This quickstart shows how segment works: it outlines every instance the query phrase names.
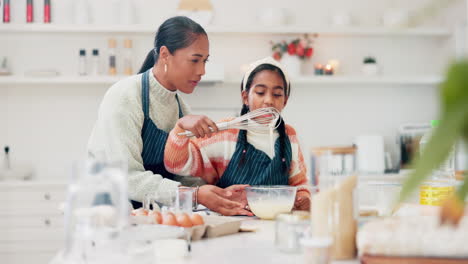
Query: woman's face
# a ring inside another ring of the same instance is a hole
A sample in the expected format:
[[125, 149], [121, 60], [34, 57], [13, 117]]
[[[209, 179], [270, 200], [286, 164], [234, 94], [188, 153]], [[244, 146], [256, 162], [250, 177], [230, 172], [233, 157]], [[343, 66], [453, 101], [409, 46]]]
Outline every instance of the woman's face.
[[286, 105], [288, 98], [285, 92], [284, 82], [280, 74], [277, 72], [269, 70], [264, 70], [257, 73], [254, 78], [251, 85], [248, 93], [245, 91], [242, 92], [243, 102], [245, 104], [249, 107], [250, 111], [253, 111], [259, 108], [272, 107], [276, 108], [280, 113]]
[[192, 93], [204, 74], [205, 74], [205, 65], [209, 56], [209, 42], [207, 36], [201, 33], [194, 42], [188, 47], [176, 50], [173, 54], [168, 56], [167, 61], [167, 79], [171, 84], [171, 86], [184, 93], [188, 94]]

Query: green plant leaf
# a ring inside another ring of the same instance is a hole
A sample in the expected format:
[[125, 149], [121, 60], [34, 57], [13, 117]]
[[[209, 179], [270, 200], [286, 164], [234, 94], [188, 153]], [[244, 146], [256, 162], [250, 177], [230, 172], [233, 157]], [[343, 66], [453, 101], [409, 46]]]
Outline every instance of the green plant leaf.
[[439, 126], [435, 129], [420, 158], [416, 160], [414, 171], [411, 173], [405, 181], [399, 198], [399, 202], [405, 201], [408, 197], [431, 173], [435, 169], [441, 165], [445, 161], [453, 146], [462, 135], [462, 129], [468, 117], [468, 109], [467, 104], [459, 103], [458, 105], [453, 105], [444, 112], [441, 117]]
[[463, 201], [464, 201], [468, 193], [468, 176], [466, 175], [465, 175], [463, 184], [460, 187], [457, 192], [457, 194], [462, 202]]
[[462, 60], [453, 65], [449, 70], [447, 74], [447, 80], [442, 84], [441, 95], [442, 103], [443, 107], [443, 111], [445, 111], [455, 104], [457, 104], [460, 102], [465, 102], [465, 105], [468, 105], [468, 91], [467, 87], [468, 83], [468, 60]]

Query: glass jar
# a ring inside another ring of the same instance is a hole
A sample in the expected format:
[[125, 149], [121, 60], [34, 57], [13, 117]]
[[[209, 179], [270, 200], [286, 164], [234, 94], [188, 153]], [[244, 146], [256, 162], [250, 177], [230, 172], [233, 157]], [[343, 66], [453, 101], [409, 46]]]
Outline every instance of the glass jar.
[[319, 185], [320, 181], [319, 176], [321, 172], [325, 174], [336, 175], [350, 175], [356, 171], [356, 146], [344, 146], [342, 147], [321, 147], [313, 148], [311, 154], [311, 159], [312, 185]]
[[306, 234], [310, 229], [310, 223], [308, 214], [281, 214], [276, 217], [275, 230], [275, 246], [280, 250], [284, 252], [291, 253], [298, 253], [302, 252], [302, 247], [300, 241]]
[[[431, 175], [420, 186], [420, 204], [425, 205], [429, 205], [438, 206], [442, 204], [442, 202], [455, 192], [455, 161], [454, 157], [455, 153], [455, 146], [453, 146], [451, 151], [445, 162], [438, 167], [432, 171]], [[422, 154], [425, 150], [425, 148], [429, 141], [432, 135], [432, 129], [424, 134], [420, 141], [420, 145], [419, 149]], [[436, 120], [431, 120], [431, 126], [434, 130], [438, 125], [439, 122]]]
[[327, 264], [331, 263], [331, 255], [332, 239], [329, 237], [309, 237], [301, 239], [301, 244], [305, 250], [303, 255], [305, 264]]
[[313, 197], [311, 211], [312, 233], [313, 237], [331, 237], [333, 241], [331, 252], [332, 259], [339, 260], [354, 259], [356, 254], [356, 246], [355, 239], [357, 230], [358, 208], [358, 200], [356, 188], [357, 184], [357, 177], [354, 164], [356, 148], [352, 147], [346, 147], [344, 148], [328, 148], [316, 149], [315, 155], [316, 159], [315, 168], [319, 192]]

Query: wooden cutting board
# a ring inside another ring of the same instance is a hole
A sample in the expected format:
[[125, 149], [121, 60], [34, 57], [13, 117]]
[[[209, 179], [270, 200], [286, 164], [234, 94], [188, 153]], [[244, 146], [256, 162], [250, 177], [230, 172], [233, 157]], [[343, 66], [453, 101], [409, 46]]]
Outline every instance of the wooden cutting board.
[[414, 257], [397, 257], [381, 256], [364, 255], [360, 258], [361, 264], [468, 264], [468, 258], [463, 259], [457, 258], [436, 258]]

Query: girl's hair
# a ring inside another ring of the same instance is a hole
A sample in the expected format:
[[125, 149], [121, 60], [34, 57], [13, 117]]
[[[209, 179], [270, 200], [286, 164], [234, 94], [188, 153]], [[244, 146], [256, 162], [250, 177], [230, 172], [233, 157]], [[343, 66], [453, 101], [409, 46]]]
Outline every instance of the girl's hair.
[[159, 56], [159, 51], [162, 46], [166, 46], [170, 53], [173, 54], [177, 50], [190, 46], [200, 35], [208, 36], [202, 26], [189, 18], [184, 16], [177, 16], [168, 19], [160, 26], [156, 34], [154, 42], [154, 47], [148, 54], [138, 73], [142, 73], [153, 67], [158, 60]]
[[[284, 92], [285, 96], [288, 96], [290, 92], [289, 87], [284, 74], [282, 70], [274, 65], [268, 64], [261, 64], [254, 69], [246, 81], [246, 85], [245, 92], [249, 93], [251, 85], [257, 73], [267, 70], [272, 71], [278, 73], [281, 77], [283, 81]], [[284, 120], [280, 116], [280, 119], [276, 122], [280, 122], [277, 128], [279, 134], [280, 146], [280, 153], [279, 153], [282, 163], [283, 172], [286, 173], [290, 170], [289, 169], [286, 163], [286, 152], [285, 150], [286, 146], [287, 138]], [[245, 160], [246, 147], [247, 141], [247, 133], [241, 133], [244, 135], [243, 144], [244, 144], [243, 149], [242, 155], [240, 160], [239, 165], [242, 166]], [[243, 103], [240, 115], [244, 115], [250, 111], [249, 107]], [[241, 92], [243, 89], [243, 80], [241, 86]]]

